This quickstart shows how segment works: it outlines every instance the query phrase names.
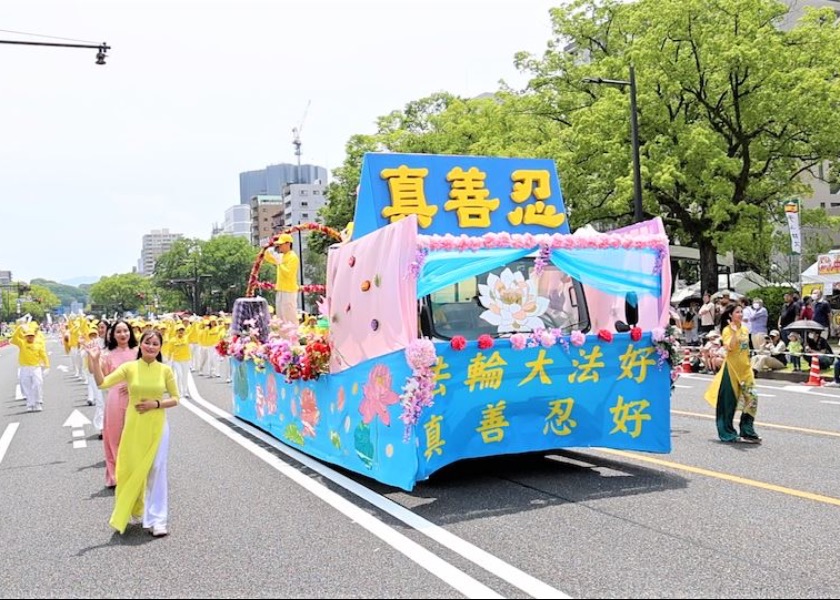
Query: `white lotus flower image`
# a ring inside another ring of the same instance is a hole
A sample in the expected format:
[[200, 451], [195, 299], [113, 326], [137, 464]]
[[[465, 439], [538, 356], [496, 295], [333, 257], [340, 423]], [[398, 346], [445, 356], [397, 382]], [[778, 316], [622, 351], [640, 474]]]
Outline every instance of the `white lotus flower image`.
[[550, 299], [537, 295], [537, 282], [532, 279], [525, 280], [521, 272], [514, 273], [506, 267], [499, 276], [488, 274], [487, 284], [478, 284], [479, 300], [486, 309], [479, 317], [485, 321], [496, 326], [499, 333], [516, 332], [523, 330], [544, 329], [545, 325], [539, 317], [546, 312]]

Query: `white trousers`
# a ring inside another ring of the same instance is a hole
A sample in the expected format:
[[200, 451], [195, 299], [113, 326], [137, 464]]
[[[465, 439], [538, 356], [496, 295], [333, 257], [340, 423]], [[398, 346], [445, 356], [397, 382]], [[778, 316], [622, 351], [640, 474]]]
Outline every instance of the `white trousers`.
[[22, 393], [26, 399], [27, 408], [35, 408], [43, 404], [43, 380], [42, 367], [38, 366], [21, 366], [19, 370], [19, 381]]
[[168, 526], [168, 489], [167, 468], [169, 444], [169, 428], [168, 421], [164, 421], [161, 439], [153, 465], [147, 478], [143, 520], [143, 527]]
[[[93, 418], [93, 425], [98, 432], [101, 433], [104, 427], [105, 402], [103, 390], [99, 389], [98, 387], [94, 387], [93, 396], [95, 410]], [[93, 376], [90, 376], [88, 385], [95, 384]]]
[[275, 295], [276, 306], [275, 307], [276, 313], [283, 321], [298, 324], [299, 320], [297, 309], [297, 304], [298, 292], [282, 292], [278, 291]]
[[176, 380], [176, 382], [179, 392], [182, 397], [189, 397], [188, 379], [190, 371], [190, 360], [184, 361], [173, 361], [172, 365]]

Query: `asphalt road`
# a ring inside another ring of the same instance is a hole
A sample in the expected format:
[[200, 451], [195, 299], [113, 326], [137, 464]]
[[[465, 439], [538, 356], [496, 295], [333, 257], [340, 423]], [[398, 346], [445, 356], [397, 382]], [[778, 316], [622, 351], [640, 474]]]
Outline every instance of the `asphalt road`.
[[45, 411], [28, 414], [15, 393], [17, 349], [0, 348], [0, 597], [49, 598], [267, 597], [510, 598], [547, 597], [612, 598], [824, 598], [840, 596], [840, 390], [761, 381], [757, 429], [765, 440], [761, 446], [719, 444], [716, 437], [712, 409], [701, 398], [710, 377], [693, 375], [681, 377], [672, 402], [673, 453], [666, 455], [588, 449], [551, 454], [484, 459], [453, 465], [406, 493], [310, 459], [229, 415], [232, 391], [221, 379], [193, 378], [194, 399], [170, 411], [170, 536], [158, 539], [135, 527], [121, 536], [108, 528], [113, 494], [104, 487], [103, 447], [89, 424], [76, 439], [66, 422], [75, 410], [91, 419], [83, 385], [73, 378], [59, 343], [49, 340], [53, 367], [45, 383]]

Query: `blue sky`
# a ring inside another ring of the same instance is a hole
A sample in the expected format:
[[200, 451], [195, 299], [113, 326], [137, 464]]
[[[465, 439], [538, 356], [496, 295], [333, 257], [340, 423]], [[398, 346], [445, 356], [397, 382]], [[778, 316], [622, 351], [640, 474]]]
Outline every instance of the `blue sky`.
[[311, 1], [133, 1], [7, 0], [0, 9], [0, 39], [62, 41], [9, 33], [26, 32], [112, 45], [106, 66], [95, 66], [95, 50], [27, 47], [0, 44], [0, 121], [0, 270], [11, 270], [15, 279], [42, 277], [59, 281], [129, 272], [138, 262], [143, 233], [162, 228], [205, 239], [228, 207], [239, 202], [238, 173], [281, 162], [295, 162], [291, 135], [311, 100], [302, 131], [302, 160], [332, 169], [343, 163], [345, 142], [355, 133], [373, 133], [375, 118], [439, 90], [470, 97], [497, 89], [500, 79], [518, 88], [526, 79], [513, 68], [513, 56], [519, 49], [542, 54], [551, 32], [548, 10], [561, 2], [540, 0]]

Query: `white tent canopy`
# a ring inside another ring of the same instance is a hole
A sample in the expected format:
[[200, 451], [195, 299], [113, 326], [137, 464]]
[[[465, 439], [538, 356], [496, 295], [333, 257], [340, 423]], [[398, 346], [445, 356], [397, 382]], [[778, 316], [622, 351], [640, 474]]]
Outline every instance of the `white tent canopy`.
[[[772, 285], [772, 283], [753, 271], [746, 271], [742, 272], [729, 274], [729, 287], [727, 287], [727, 277], [724, 273], [719, 275], [718, 284], [718, 290], [728, 289], [733, 292], [738, 296], [749, 295], [750, 292], [756, 289]], [[701, 296], [700, 281], [675, 292], [670, 299], [672, 303], [677, 304], [693, 295], [696, 296]]]

